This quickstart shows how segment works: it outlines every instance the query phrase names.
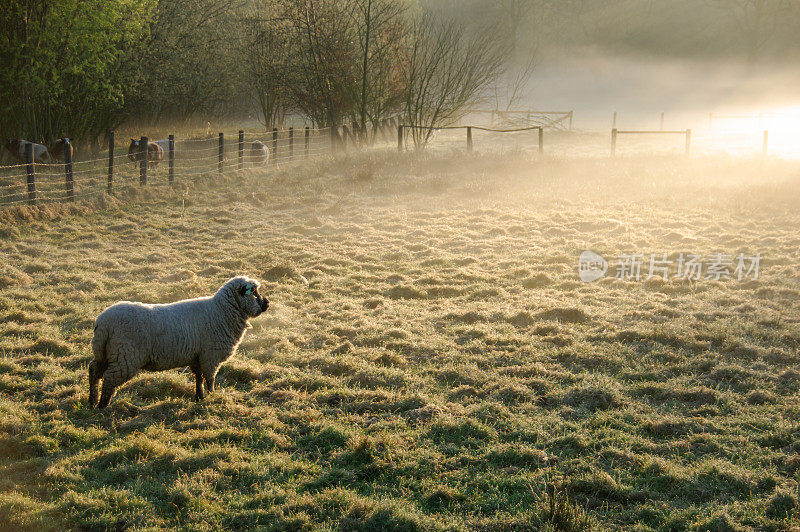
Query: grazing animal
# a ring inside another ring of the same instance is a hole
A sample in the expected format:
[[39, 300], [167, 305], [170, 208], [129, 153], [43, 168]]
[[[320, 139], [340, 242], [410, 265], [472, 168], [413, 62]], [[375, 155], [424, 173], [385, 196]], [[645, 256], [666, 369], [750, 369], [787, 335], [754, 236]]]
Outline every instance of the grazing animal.
[[213, 392], [215, 376], [221, 364], [234, 353], [249, 325], [248, 319], [258, 316], [268, 309], [269, 302], [259, 294], [259, 281], [242, 276], [230, 278], [213, 296], [186, 300], [168, 304], [146, 304], [126, 301], [116, 303], [102, 312], [95, 321], [92, 345], [94, 359], [89, 365], [89, 404], [93, 407], [98, 399], [99, 379], [104, 379], [98, 409], [106, 407], [118, 387], [132, 378], [141, 370], [159, 371], [188, 366], [194, 374], [196, 385], [195, 399], [199, 401], [204, 398], [203, 381], [208, 392]]
[[163, 150], [164, 154], [168, 154], [169, 150], [169, 140], [167, 139], [161, 139], [153, 142], [156, 144]]
[[65, 154], [64, 150], [67, 142], [69, 142], [69, 148], [70, 160], [72, 160], [74, 155], [74, 146], [71, 140], [65, 137], [61, 137], [53, 144], [50, 150], [51, 155], [53, 159], [62, 162], [66, 162]]
[[[147, 156], [148, 168], [156, 170], [163, 157], [163, 153], [164, 151], [161, 146], [154, 142], [148, 142], [147, 149]], [[140, 159], [139, 149], [139, 145], [141, 141], [130, 138], [131, 142], [129, 145], [128, 156], [131, 161], [138, 164]]]
[[269, 159], [269, 151], [267, 147], [260, 141], [254, 141], [251, 146], [250, 155], [250, 159], [253, 164], [266, 164]]
[[19, 139], [10, 139], [5, 143], [5, 147], [15, 161], [19, 164], [25, 164], [26, 162], [25, 155], [26, 145], [31, 144], [33, 145], [33, 154], [34, 162], [48, 164], [52, 162], [52, 158], [46, 146], [28, 141]]

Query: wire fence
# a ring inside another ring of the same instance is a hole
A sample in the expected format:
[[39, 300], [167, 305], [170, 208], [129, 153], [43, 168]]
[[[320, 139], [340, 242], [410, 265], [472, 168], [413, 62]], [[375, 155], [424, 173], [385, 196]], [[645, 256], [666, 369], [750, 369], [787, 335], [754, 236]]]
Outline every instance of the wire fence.
[[[72, 161], [67, 149], [61, 154], [49, 154], [46, 162], [41, 160], [43, 146], [38, 145], [35, 159], [33, 146], [26, 145], [24, 157], [17, 153], [13, 164], [0, 167], [0, 206], [32, 205], [89, 198], [134, 188], [177, 185], [194, 180], [201, 176], [230, 175], [249, 169], [269, 169], [367, 146], [383, 149], [395, 143], [399, 152], [412, 145], [470, 153], [476, 147], [485, 153], [504, 153], [515, 151], [522, 153], [574, 158], [608, 156], [691, 154], [766, 155], [800, 158], [800, 149], [794, 136], [779, 128], [774, 136], [765, 130], [750, 128], [738, 137], [731, 133], [712, 131], [697, 133], [689, 129], [664, 129], [664, 116], [662, 112], [659, 129], [613, 129], [609, 132], [552, 128], [541, 125], [531, 125], [527, 119], [520, 128], [506, 121], [502, 127], [487, 125], [460, 125], [433, 127], [400, 124], [397, 118], [383, 120], [375, 127], [359, 131], [345, 125], [332, 128], [295, 128], [267, 131], [246, 131], [195, 138], [132, 139], [117, 145], [111, 135], [108, 154], [101, 157]], [[64, 162], [55, 162], [49, 158], [61, 155]], [[559, 113], [571, 122], [572, 113]], [[625, 136], [625, 142], [618, 144], [618, 136]], [[427, 129], [425, 136], [418, 133]]]
[[[243, 131], [200, 138], [133, 139], [121, 146], [111, 135], [108, 154], [102, 157], [74, 161], [65, 153], [64, 162], [49, 161], [43, 162], [25, 153], [17, 157], [25, 161], [0, 167], [0, 207], [19, 205], [35, 205], [65, 201], [73, 201], [144, 186], [151, 187], [177, 185], [203, 176], [219, 174], [228, 175], [250, 169], [267, 168], [278, 168], [284, 165], [329, 155], [342, 140], [336, 128], [306, 128], [267, 131]], [[146, 153], [142, 146], [148, 146]]]

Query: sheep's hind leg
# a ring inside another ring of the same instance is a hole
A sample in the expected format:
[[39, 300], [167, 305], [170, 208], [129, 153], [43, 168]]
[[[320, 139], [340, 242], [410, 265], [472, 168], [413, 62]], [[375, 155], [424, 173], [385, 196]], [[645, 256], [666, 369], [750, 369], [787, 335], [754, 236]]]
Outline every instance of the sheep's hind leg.
[[108, 379], [104, 379], [102, 390], [102, 394], [99, 402], [97, 406], [98, 409], [104, 409], [109, 403], [117, 388], [113, 385], [108, 384], [114, 381], [109, 381]]
[[96, 360], [92, 360], [89, 365], [88, 369], [89, 373], [89, 400], [88, 402], [90, 407], [95, 407], [98, 401], [99, 391], [99, 380], [103, 377], [104, 373], [107, 368], [107, 362], [103, 361], [99, 362]]
[[92, 360], [89, 365], [88, 369], [89, 375], [89, 397], [88, 404], [92, 409], [97, 404], [99, 392], [99, 378], [97, 364], [95, 360]]
[[117, 388], [135, 376], [139, 369], [131, 369], [128, 367], [121, 367], [117, 364], [108, 369], [104, 376], [100, 401], [98, 405], [98, 409], [103, 409], [108, 405]]
[[195, 400], [199, 402], [203, 400], [205, 396], [205, 393], [203, 389], [203, 374], [200, 367], [199, 359], [195, 358], [190, 366], [190, 368], [193, 373], [195, 377], [196, 385], [196, 389]]

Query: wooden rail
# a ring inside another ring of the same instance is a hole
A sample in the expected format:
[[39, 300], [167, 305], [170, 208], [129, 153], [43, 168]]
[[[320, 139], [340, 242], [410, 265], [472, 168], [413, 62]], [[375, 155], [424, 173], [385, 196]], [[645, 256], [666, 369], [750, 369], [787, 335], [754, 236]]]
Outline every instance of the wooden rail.
[[[551, 111], [524, 109], [503, 110], [497, 109], [469, 109], [465, 111], [467, 114], [478, 113], [491, 115], [491, 123], [494, 124], [496, 116], [510, 120], [509, 115], [524, 115], [526, 124], [541, 122], [539, 125], [556, 129], [573, 129], [574, 110], [564, 111]], [[564, 124], [565, 120], [567, 123], [566, 127]]]
[[529, 131], [538, 130], [538, 153], [542, 154], [544, 150], [544, 130], [543, 126], [533, 126], [520, 128], [506, 129], [496, 129], [479, 126], [446, 126], [438, 127], [428, 126], [406, 125], [400, 124], [397, 129], [398, 151], [403, 153], [404, 147], [404, 129], [450, 130], [461, 129], [466, 129], [467, 141], [467, 152], [472, 152], [473, 146], [472, 131], [473, 129], [482, 131], [503, 133]]
[[666, 134], [674, 134], [685, 135], [685, 153], [688, 157], [690, 153], [692, 129], [667, 131], [661, 130], [618, 130], [617, 128], [613, 128], [611, 132], [611, 157], [615, 157], [616, 154], [617, 140], [618, 135], [624, 134], [629, 135], [643, 135]]

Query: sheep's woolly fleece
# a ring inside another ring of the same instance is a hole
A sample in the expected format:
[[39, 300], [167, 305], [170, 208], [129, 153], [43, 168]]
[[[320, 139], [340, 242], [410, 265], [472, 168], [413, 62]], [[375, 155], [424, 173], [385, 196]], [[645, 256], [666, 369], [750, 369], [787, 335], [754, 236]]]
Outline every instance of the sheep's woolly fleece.
[[213, 380], [220, 365], [234, 353], [249, 326], [248, 319], [259, 315], [267, 308], [268, 302], [258, 294], [259, 282], [240, 275], [229, 280], [212, 296], [181, 301], [169, 304], [147, 304], [127, 301], [114, 304], [99, 315], [95, 322], [93, 342], [94, 361], [90, 369], [90, 402], [96, 398], [97, 379], [103, 377], [103, 390], [101, 406], [105, 406], [116, 388], [137, 374], [140, 370], [157, 371], [187, 366], [196, 366], [205, 378], [209, 391], [213, 391]]

